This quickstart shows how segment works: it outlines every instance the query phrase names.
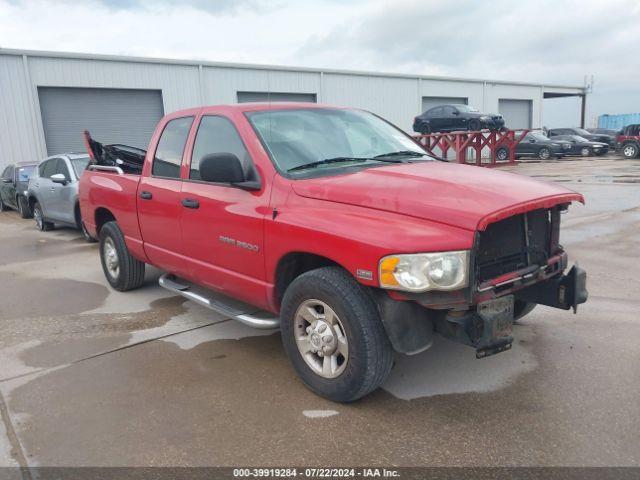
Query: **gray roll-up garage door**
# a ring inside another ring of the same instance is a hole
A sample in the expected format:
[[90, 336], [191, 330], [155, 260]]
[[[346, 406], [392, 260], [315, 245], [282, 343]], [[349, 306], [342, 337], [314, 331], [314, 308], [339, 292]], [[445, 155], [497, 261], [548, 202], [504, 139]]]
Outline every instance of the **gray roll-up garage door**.
[[468, 104], [468, 98], [464, 97], [437, 97], [427, 96], [422, 98], [422, 108], [423, 112], [433, 107], [441, 105], [450, 104]]
[[532, 125], [532, 100], [526, 100], [504, 99], [499, 99], [499, 113], [505, 118], [505, 126], [511, 129], [529, 129]]
[[307, 102], [316, 103], [317, 101], [316, 94], [312, 93], [295, 93], [273, 92], [245, 92], [237, 91], [237, 97], [238, 103], [261, 102]]
[[162, 92], [157, 90], [109, 89], [50, 87], [38, 87], [38, 94], [48, 155], [85, 151], [82, 134], [83, 130], [89, 130], [93, 138], [105, 144], [118, 143], [146, 149], [157, 124], [163, 115]]

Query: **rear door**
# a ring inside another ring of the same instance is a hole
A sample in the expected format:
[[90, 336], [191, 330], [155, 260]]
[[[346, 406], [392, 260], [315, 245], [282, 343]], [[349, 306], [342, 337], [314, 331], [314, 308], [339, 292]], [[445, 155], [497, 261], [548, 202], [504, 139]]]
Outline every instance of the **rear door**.
[[443, 117], [443, 107], [437, 107], [432, 110], [431, 114], [430, 123], [433, 131], [440, 131], [445, 124]]
[[55, 185], [49, 178], [55, 173], [57, 164], [57, 158], [50, 158], [39, 165], [39, 175], [34, 184], [34, 189], [37, 201], [39, 202], [44, 218], [51, 218], [53, 194], [56, 190], [52, 187]]
[[232, 153], [240, 159], [247, 178], [258, 178], [253, 162], [234, 124], [227, 117], [215, 115], [205, 115], [201, 119], [193, 145], [189, 169], [189, 179], [183, 183], [182, 198], [190, 206], [196, 204], [197, 208], [183, 208], [182, 219], [182, 228], [184, 248], [189, 254], [191, 275], [201, 283], [219, 291], [250, 302], [265, 295], [264, 283], [265, 275], [263, 244], [263, 233], [264, 213], [269, 202], [268, 193], [264, 186], [261, 191], [248, 191], [227, 184], [203, 182], [199, 174], [199, 162], [205, 155], [219, 153]]
[[155, 151], [149, 153], [153, 155], [150, 171], [143, 173], [138, 188], [137, 206], [140, 226], [145, 252], [152, 263], [160, 268], [181, 276], [186, 276], [188, 272], [184, 254], [180, 229], [180, 218], [182, 214], [181, 197], [182, 180], [181, 175], [182, 163], [186, 144], [194, 118], [193, 115], [166, 120]]

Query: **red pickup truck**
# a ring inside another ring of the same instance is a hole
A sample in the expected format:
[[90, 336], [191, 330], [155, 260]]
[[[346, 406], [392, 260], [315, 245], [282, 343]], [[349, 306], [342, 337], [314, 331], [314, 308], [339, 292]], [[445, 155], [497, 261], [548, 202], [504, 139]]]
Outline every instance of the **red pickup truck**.
[[474, 348], [478, 358], [506, 350], [512, 345], [512, 324], [539, 303], [567, 310], [587, 300], [586, 272], [574, 265], [567, 274], [568, 259], [559, 241], [560, 215], [572, 201], [583, 202], [582, 195], [558, 186], [515, 174], [444, 162], [428, 155], [414, 139], [381, 118], [366, 111], [296, 103], [278, 103], [203, 107], [171, 113], [159, 123], [147, 152], [122, 145], [104, 145], [85, 135], [92, 160], [80, 183], [80, 203], [87, 232], [99, 240], [102, 268], [112, 287], [123, 292], [142, 286], [146, 263], [165, 271], [159, 282], [165, 288], [257, 328], [280, 328], [284, 349], [296, 373], [312, 391], [336, 401], [353, 401], [376, 389], [391, 371], [395, 351], [413, 355], [430, 347], [435, 332]]

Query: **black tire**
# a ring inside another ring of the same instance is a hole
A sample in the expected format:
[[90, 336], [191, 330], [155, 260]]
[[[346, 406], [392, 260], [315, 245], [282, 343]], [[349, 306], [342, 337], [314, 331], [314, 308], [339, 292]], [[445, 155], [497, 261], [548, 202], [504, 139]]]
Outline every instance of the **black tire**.
[[0, 199], [0, 212], [6, 211], [8, 208], [4, 203], [2, 200], [1, 196]]
[[40, 206], [39, 202], [35, 202], [33, 209], [33, 216], [35, 220], [36, 228], [40, 231], [48, 231], [53, 230], [55, 226], [54, 223], [46, 221], [44, 218], [41, 206]]
[[509, 159], [509, 149], [505, 147], [501, 147], [496, 150], [496, 160], [501, 161], [505, 161]]
[[477, 131], [481, 130], [481, 126], [480, 121], [476, 119], [471, 119], [473, 120], [469, 120], [467, 127], [468, 127], [468, 131]]
[[80, 221], [80, 229], [84, 239], [87, 243], [96, 243], [98, 239], [96, 239], [89, 234], [83, 221], [81, 219]]
[[84, 239], [87, 243], [95, 243], [97, 240], [90, 235], [86, 229], [84, 222], [83, 222], [79, 208], [77, 205], [76, 210], [76, 223], [77, 227], [81, 232]]
[[621, 149], [621, 151], [622, 155], [626, 158], [636, 158], [640, 152], [640, 149], [637, 144], [631, 143], [627, 143], [629, 144], [624, 144]]
[[[377, 307], [369, 291], [354, 280], [352, 276], [339, 267], [324, 267], [304, 273], [295, 279], [287, 289], [282, 303], [281, 318], [281, 330], [284, 349], [294, 369], [307, 387], [317, 394], [337, 402], [349, 402], [357, 400], [378, 388], [390, 373], [393, 362], [393, 349], [384, 329]], [[302, 356], [295, 338], [296, 331], [295, 320], [299, 307], [306, 301], [316, 299], [328, 305], [340, 319], [348, 345], [349, 358], [343, 371], [336, 378], [326, 378], [312, 370]]]
[[26, 219], [30, 218], [32, 217], [32, 213], [27, 200], [24, 196], [18, 196], [16, 200], [17, 205], [19, 214], [20, 214], [21, 218]]
[[551, 158], [551, 153], [548, 147], [543, 147], [538, 150], [538, 158], [542, 160], [547, 160]]
[[428, 124], [423, 124], [421, 127], [421, 132], [423, 135], [427, 135], [432, 133], [431, 127], [430, 124], [426, 123]]
[[520, 300], [516, 300], [514, 306], [514, 323], [528, 314], [538, 305], [535, 303], [525, 302]]
[[[144, 283], [145, 263], [134, 258], [130, 253], [126, 245], [123, 233], [115, 221], [111, 221], [102, 226], [100, 230], [100, 257], [103, 271], [110, 285], [115, 289], [119, 291], [127, 291], [139, 288]], [[117, 255], [118, 267], [117, 274], [108, 268], [105, 256], [105, 245], [113, 246]]]

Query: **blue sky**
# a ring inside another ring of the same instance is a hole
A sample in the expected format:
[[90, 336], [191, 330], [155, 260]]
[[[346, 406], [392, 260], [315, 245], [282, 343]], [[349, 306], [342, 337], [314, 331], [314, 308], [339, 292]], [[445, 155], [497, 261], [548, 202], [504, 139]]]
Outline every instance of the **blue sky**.
[[[509, 0], [482, 1], [460, 0], [449, 2], [422, 0], [370, 1], [306, 0], [83, 0], [0, 0], [0, 47], [198, 59], [305, 66], [527, 81], [539, 83], [582, 85], [586, 75], [595, 77], [593, 93], [589, 98], [587, 116], [589, 123], [600, 113], [640, 113], [640, 90], [637, 86], [640, 75], [640, 4], [637, 0], [579, 1], [523, 0], [516, 2]], [[579, 107], [576, 99], [545, 100], [543, 121], [550, 127], [578, 123]]]

